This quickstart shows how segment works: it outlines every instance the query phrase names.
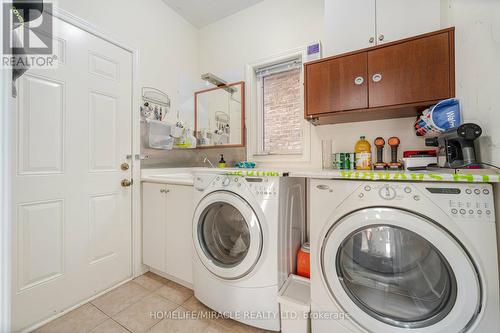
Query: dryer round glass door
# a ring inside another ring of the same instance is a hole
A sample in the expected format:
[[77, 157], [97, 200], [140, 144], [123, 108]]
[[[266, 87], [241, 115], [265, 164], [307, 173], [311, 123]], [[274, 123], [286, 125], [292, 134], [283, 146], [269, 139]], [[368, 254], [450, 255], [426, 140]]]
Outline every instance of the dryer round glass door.
[[387, 323], [404, 327], [422, 327], [429, 326], [439, 321], [448, 314], [455, 303], [457, 292], [456, 278], [447, 261], [437, 249], [426, 240], [411, 231], [392, 226], [379, 225], [361, 228], [345, 240], [339, 249], [337, 259], [338, 275], [346, 292], [359, 307], [376, 318]]
[[[458, 332], [467, 327], [477, 314], [479, 308], [480, 288], [476, 270], [466, 252], [449, 234], [431, 221], [405, 211], [387, 208], [371, 208], [348, 215], [333, 225], [324, 241], [321, 258], [324, 277], [332, 296], [345, 307], [355, 308], [357, 310], [348, 311], [356, 322], [369, 324], [363, 317], [368, 315], [370, 320], [387, 329], [387, 325], [404, 330], [422, 328], [437, 328], [455, 317], [454, 326], [460, 320]], [[463, 297], [469, 298], [469, 305], [463, 302]], [[469, 289], [472, 293], [462, 290]], [[372, 332], [378, 332], [371, 327]], [[454, 331], [448, 329], [442, 331]]]
[[256, 264], [260, 256], [262, 245], [262, 239], [261, 226], [255, 213], [246, 201], [236, 195], [226, 192], [215, 192], [202, 200], [196, 209], [193, 228], [193, 235], [198, 256], [207, 269], [217, 276], [226, 279], [237, 279], [247, 274]]

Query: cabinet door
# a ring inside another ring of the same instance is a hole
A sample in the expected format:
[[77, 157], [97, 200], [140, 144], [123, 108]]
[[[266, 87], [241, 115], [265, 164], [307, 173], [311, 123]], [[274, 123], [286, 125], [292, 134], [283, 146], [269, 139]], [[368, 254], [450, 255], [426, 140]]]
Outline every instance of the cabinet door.
[[325, 56], [335, 55], [368, 47], [375, 45], [375, 0], [325, 0], [325, 12], [324, 17], [326, 34], [325, 35], [323, 45], [323, 52]]
[[377, 45], [429, 32], [434, 31], [440, 28], [441, 21], [440, 12], [441, 0], [376, 0], [376, 7]]
[[142, 218], [143, 230], [143, 263], [153, 268], [164, 272], [166, 267], [165, 245], [166, 229], [166, 208], [165, 185], [161, 184], [147, 183], [143, 183], [142, 188]]
[[192, 222], [194, 209], [193, 202], [193, 186], [171, 185], [167, 185], [167, 216], [166, 251], [166, 273], [185, 282], [192, 284], [193, 280], [192, 274], [192, 259], [193, 251], [192, 228]]
[[399, 44], [381, 48], [368, 52], [369, 100], [369, 107], [378, 107], [438, 100], [451, 97], [452, 93], [450, 76], [451, 64], [450, 54], [452, 51], [450, 45], [450, 39], [454, 35], [447, 32], [424, 37]]
[[367, 52], [336, 58], [316, 63], [306, 66], [306, 115], [314, 115], [356, 109], [361, 109], [366, 108], [368, 103], [367, 78]]

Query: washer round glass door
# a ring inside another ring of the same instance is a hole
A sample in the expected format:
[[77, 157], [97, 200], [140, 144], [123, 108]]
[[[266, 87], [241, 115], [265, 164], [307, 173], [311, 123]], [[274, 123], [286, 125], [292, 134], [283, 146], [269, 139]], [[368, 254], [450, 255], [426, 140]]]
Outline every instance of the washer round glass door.
[[[461, 325], [456, 333], [468, 326], [479, 310], [480, 289], [476, 270], [468, 256], [454, 239], [432, 222], [405, 211], [386, 208], [370, 208], [350, 214], [334, 224], [325, 237], [321, 255], [321, 263], [325, 281], [333, 297], [339, 302], [359, 311], [348, 311], [356, 322], [362, 323], [376, 332], [372, 326], [367, 325], [371, 321], [381, 327], [387, 325], [404, 330], [422, 328], [439, 327], [454, 317], [453, 325]], [[469, 304], [464, 304], [462, 297], [467, 297]], [[365, 318], [368, 314], [369, 322]]]
[[237, 195], [227, 192], [214, 192], [203, 199], [196, 209], [193, 223], [193, 239], [198, 256], [207, 269], [219, 277], [226, 279], [235, 279], [240, 278], [249, 273], [259, 260], [262, 248], [262, 236], [261, 227], [256, 214], [247, 202]]

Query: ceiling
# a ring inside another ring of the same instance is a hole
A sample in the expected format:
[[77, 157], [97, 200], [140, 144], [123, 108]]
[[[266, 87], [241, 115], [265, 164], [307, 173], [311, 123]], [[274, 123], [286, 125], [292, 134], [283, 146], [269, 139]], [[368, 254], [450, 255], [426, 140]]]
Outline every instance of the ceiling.
[[196, 27], [200, 28], [251, 6], [263, 0], [162, 0], [179, 14]]

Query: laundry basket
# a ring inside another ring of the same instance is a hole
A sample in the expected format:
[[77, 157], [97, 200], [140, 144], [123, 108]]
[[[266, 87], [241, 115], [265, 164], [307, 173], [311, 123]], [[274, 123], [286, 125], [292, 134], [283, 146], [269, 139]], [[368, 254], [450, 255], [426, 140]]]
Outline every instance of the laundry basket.
[[311, 333], [310, 312], [310, 280], [296, 275], [290, 275], [285, 283], [279, 292], [278, 301], [280, 303], [281, 321], [281, 333]]

